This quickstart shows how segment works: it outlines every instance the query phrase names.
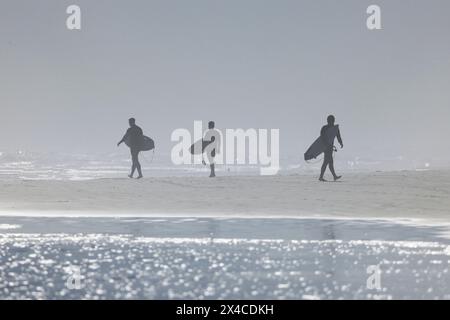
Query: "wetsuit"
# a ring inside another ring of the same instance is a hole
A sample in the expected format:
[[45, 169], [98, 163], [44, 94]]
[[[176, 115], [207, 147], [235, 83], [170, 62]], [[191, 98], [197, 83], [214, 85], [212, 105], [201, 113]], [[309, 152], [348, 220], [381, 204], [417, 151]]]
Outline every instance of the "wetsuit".
[[143, 130], [136, 125], [132, 125], [127, 131], [122, 141], [127, 141], [131, 151], [132, 163], [131, 176], [133, 176], [136, 169], [137, 169], [139, 176], [142, 177], [142, 173], [141, 166], [139, 160], [139, 152], [141, 151], [141, 147], [143, 140]]
[[337, 129], [336, 136], [331, 136], [327, 135], [327, 131], [332, 128], [336, 126], [334, 125], [326, 125], [322, 127], [320, 135], [324, 142], [328, 145], [325, 151], [324, 152], [324, 158], [323, 165], [322, 165], [320, 178], [323, 179], [323, 177], [327, 167], [328, 166], [335, 180], [337, 176], [334, 169], [333, 153], [334, 147], [334, 139], [337, 138], [339, 143], [342, 145], [342, 140], [339, 129]]

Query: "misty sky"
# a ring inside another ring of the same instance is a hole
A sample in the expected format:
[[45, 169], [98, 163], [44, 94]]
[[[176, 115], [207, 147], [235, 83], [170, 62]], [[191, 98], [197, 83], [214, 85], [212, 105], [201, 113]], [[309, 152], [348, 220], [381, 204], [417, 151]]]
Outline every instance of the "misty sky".
[[[335, 114], [341, 129], [347, 155], [371, 156], [375, 154], [386, 156], [404, 155], [409, 157], [450, 160], [449, 136], [450, 132], [450, 2], [446, 0], [399, 1], [363, 0], [292, 0], [165, 0], [155, 1], [95, 0], [49, 1], [2, 0], [0, 7], [0, 52], [1, 60], [0, 83], [0, 150], [16, 150], [82, 152], [114, 152], [118, 141], [126, 130], [128, 117], [134, 116], [147, 134], [155, 139], [160, 152], [169, 152], [171, 147], [170, 134], [175, 128], [192, 128], [194, 120], [215, 120], [218, 128], [280, 128], [281, 155], [301, 155], [317, 136], [329, 113]], [[381, 5], [383, 31], [369, 31], [366, 27], [366, 8], [371, 4]], [[66, 27], [66, 7], [75, 3], [82, 8], [82, 31], [69, 31]]]

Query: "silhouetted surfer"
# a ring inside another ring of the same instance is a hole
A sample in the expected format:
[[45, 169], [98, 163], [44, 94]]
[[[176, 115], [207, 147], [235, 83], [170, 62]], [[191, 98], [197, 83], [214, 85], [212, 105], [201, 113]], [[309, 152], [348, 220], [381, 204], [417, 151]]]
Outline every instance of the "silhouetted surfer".
[[212, 120], [208, 124], [208, 129], [205, 134], [203, 140], [206, 142], [210, 142], [210, 145], [205, 148], [206, 153], [210, 167], [211, 172], [210, 173], [210, 177], [215, 177], [215, 166], [214, 159], [216, 155], [216, 152], [219, 152], [220, 148], [220, 133], [215, 128], [215, 124]]
[[136, 168], [139, 174], [138, 179], [143, 178], [141, 167], [139, 160], [139, 152], [141, 151], [141, 147], [144, 137], [142, 129], [136, 125], [136, 120], [133, 118], [129, 118], [129, 125], [130, 127], [122, 139], [117, 145], [118, 146], [124, 142], [129, 146], [131, 152], [132, 162], [131, 174], [128, 177], [133, 178]]
[[331, 114], [327, 119], [328, 124], [322, 127], [320, 137], [321, 135], [322, 140], [327, 146], [324, 152], [324, 159], [319, 180], [321, 181], [325, 181], [324, 176], [327, 166], [328, 166], [333, 176], [335, 181], [341, 178], [343, 176], [337, 176], [334, 169], [333, 152], [335, 150], [334, 143], [334, 139], [337, 138], [341, 148], [343, 148], [343, 144], [338, 125], [335, 125], [335, 117]]

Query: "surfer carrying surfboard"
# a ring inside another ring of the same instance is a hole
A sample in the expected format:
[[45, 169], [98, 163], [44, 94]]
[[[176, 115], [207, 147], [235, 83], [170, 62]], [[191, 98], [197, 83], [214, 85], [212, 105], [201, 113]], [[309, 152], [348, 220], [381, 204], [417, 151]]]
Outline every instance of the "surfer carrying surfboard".
[[336, 137], [342, 149], [343, 147], [343, 142], [340, 133], [339, 126], [335, 124], [335, 118], [332, 114], [327, 117], [327, 125], [323, 126], [320, 134], [320, 138], [325, 146], [324, 151], [324, 157], [323, 164], [321, 168], [320, 181], [327, 181], [323, 178], [327, 167], [329, 167], [335, 182], [343, 176], [336, 175], [334, 167], [333, 154], [335, 148], [333, 143]]
[[[216, 152], [220, 152], [221, 137], [219, 131], [215, 129], [215, 124], [213, 120], [208, 123], [208, 129], [205, 133], [203, 139], [206, 143], [204, 150], [206, 154], [210, 168], [210, 177], [215, 177], [215, 164], [214, 159], [216, 155]], [[206, 165], [205, 161], [202, 162]]]
[[131, 173], [128, 178], [133, 178], [134, 174], [137, 169], [139, 175], [137, 179], [143, 178], [141, 167], [139, 160], [139, 154], [142, 150], [141, 146], [144, 138], [143, 131], [140, 127], [136, 125], [136, 120], [133, 118], [129, 118], [129, 124], [130, 128], [126, 132], [122, 140], [116, 145], [119, 146], [125, 142], [129, 147], [131, 152], [132, 164]]

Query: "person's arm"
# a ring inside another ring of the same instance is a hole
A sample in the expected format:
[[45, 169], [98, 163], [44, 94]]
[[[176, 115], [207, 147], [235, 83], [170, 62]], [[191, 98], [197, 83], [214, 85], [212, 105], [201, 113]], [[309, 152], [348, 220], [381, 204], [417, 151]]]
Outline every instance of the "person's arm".
[[126, 133], [123, 137], [118, 143], [117, 146], [120, 146], [127, 138], [129, 134], [129, 128]]
[[341, 147], [342, 149], [343, 147], [343, 142], [341, 136], [340, 131], [338, 128], [337, 135], [337, 139]]

